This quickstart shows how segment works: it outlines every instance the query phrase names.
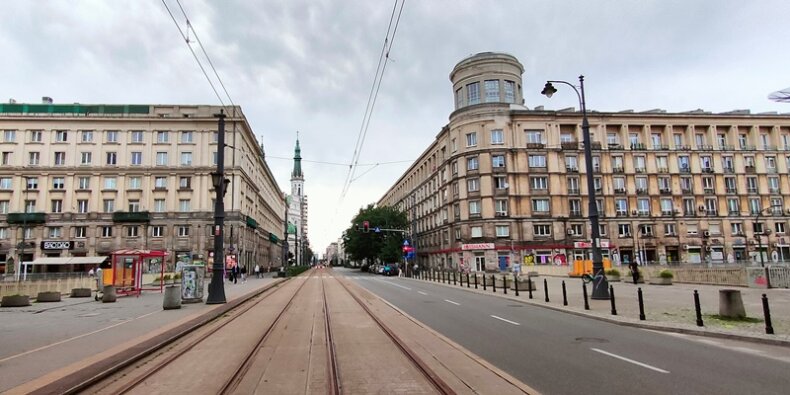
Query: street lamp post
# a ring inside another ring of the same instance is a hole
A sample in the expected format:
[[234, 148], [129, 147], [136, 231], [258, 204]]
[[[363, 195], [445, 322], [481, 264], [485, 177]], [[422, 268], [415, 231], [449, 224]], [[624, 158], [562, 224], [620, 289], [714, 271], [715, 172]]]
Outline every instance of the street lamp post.
[[221, 304], [226, 302], [224, 287], [224, 220], [225, 216], [224, 199], [224, 195], [229, 180], [224, 177], [225, 126], [225, 115], [222, 109], [217, 115], [218, 119], [217, 162], [217, 168], [215, 173], [211, 173], [212, 181], [216, 193], [215, 201], [214, 214], [215, 220], [213, 232], [214, 238], [214, 259], [212, 267], [212, 278], [208, 290], [207, 304]]
[[610, 299], [608, 282], [604, 273], [602, 256], [600, 248], [600, 231], [596, 195], [594, 185], [593, 168], [591, 146], [591, 141], [587, 116], [584, 89], [584, 76], [579, 76], [580, 85], [578, 90], [575, 85], [565, 81], [547, 81], [541, 94], [543, 94], [550, 98], [557, 91], [551, 83], [560, 83], [570, 86], [576, 93], [579, 99], [583, 117], [582, 122], [583, 139], [586, 173], [586, 178], [588, 190], [588, 216], [592, 229], [592, 245], [593, 279], [594, 284], [591, 297], [594, 299]]

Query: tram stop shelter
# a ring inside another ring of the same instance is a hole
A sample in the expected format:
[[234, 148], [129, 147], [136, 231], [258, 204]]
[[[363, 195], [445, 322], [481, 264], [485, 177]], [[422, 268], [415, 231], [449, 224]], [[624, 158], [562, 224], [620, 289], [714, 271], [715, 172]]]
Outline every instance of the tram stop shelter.
[[[124, 249], [111, 252], [110, 267], [103, 274], [104, 285], [114, 285], [118, 295], [122, 294], [129, 295], [134, 294], [138, 295], [145, 290], [150, 290], [162, 292], [164, 287], [164, 277], [165, 267], [164, 258], [168, 256], [167, 251], [157, 250]], [[143, 274], [150, 273], [159, 274], [159, 284], [150, 284], [147, 288], [143, 282]]]

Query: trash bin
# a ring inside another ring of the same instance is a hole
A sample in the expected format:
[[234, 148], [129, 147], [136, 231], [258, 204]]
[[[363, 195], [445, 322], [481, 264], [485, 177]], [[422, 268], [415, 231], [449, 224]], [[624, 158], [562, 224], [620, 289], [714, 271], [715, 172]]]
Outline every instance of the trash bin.
[[182, 272], [181, 281], [181, 299], [183, 303], [195, 303], [203, 301], [205, 269], [204, 265], [183, 265], [181, 268]]

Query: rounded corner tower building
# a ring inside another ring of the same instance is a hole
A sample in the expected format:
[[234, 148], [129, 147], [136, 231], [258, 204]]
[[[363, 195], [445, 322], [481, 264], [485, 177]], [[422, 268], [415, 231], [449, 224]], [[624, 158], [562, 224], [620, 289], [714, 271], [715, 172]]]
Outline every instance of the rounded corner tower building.
[[[545, 80], [523, 88], [523, 65], [513, 55], [485, 51], [460, 60], [449, 75], [453, 90], [454, 110], [434, 140], [377, 203], [404, 209], [412, 223], [413, 244], [419, 266], [474, 271], [511, 270], [515, 261], [549, 274], [553, 268], [567, 274], [572, 261], [588, 258], [591, 234], [587, 211], [589, 194], [584, 180], [587, 171], [593, 172], [599, 214], [602, 255], [616, 265], [634, 261], [695, 264], [758, 261], [761, 255], [774, 262], [790, 260], [790, 156], [790, 116], [773, 113], [752, 114], [743, 110], [715, 114], [699, 110], [671, 114], [664, 110], [606, 112], [588, 111], [591, 137], [592, 169], [585, 169], [581, 127], [582, 114], [574, 108], [550, 111], [538, 105], [530, 109], [524, 106], [523, 89], [539, 92]], [[776, 207], [769, 216], [765, 207]], [[765, 228], [774, 231], [767, 235], [761, 232]]]

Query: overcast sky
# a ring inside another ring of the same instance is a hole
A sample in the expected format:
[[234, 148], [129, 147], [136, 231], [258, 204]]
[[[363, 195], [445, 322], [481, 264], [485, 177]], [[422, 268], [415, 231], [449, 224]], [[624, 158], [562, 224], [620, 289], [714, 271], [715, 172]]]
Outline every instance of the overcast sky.
[[[415, 160], [447, 122], [454, 102], [449, 74], [458, 60], [481, 51], [502, 51], [516, 56], [525, 67], [523, 79], [525, 105], [556, 109], [579, 105], [573, 93], [557, 94], [550, 100], [538, 94], [547, 79], [573, 80], [583, 73], [589, 109], [602, 111], [663, 109], [682, 112], [699, 108], [716, 112], [738, 109], [790, 112], [790, 105], [768, 101], [767, 94], [790, 86], [790, 56], [787, 25], [790, 4], [787, 0], [765, 1], [647, 1], [448, 1], [408, 0], [404, 8], [359, 164]], [[360, 207], [378, 200], [406, 169], [410, 163], [379, 165], [355, 180], [341, 203], [340, 195], [349, 167], [307, 162], [350, 163], [394, 1], [320, 1], [182, 0], [183, 6], [235, 103], [240, 105], [265, 148], [269, 164], [283, 191], [290, 192], [290, 173], [292, 158], [296, 131], [300, 131], [306, 192], [309, 197], [309, 237], [314, 250], [322, 253], [329, 243], [336, 240]], [[160, 0], [18, 1], [0, 0], [0, 101], [38, 102], [42, 96], [52, 96], [56, 103], [220, 104]], [[183, 30], [186, 25], [175, 0], [166, 0]], [[371, 168], [359, 167], [357, 176]]]

